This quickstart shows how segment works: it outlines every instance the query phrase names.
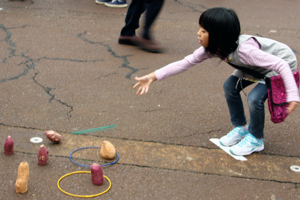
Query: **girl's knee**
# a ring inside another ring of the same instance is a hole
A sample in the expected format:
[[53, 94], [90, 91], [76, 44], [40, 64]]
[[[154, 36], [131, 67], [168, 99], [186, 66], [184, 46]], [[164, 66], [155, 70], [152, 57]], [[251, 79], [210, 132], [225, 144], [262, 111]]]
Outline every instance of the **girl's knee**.
[[235, 92], [237, 91], [236, 87], [238, 79], [237, 77], [231, 76], [224, 82], [223, 86], [223, 90], [226, 92], [230, 92], [229, 93]]
[[239, 92], [236, 88], [235, 84], [231, 83], [233, 82], [228, 80], [224, 82], [223, 86], [223, 90], [226, 96], [227, 95], [235, 95], [239, 93]]
[[223, 86], [223, 90], [226, 94], [227, 93], [233, 90], [235, 88], [232, 87], [232, 83], [231, 85], [229, 80], [228, 80], [224, 82]]
[[262, 104], [260, 103], [262, 103], [260, 99], [255, 96], [251, 95], [253, 96], [249, 95], [247, 99], [247, 101], [249, 108], [253, 107], [257, 107], [258, 106]]

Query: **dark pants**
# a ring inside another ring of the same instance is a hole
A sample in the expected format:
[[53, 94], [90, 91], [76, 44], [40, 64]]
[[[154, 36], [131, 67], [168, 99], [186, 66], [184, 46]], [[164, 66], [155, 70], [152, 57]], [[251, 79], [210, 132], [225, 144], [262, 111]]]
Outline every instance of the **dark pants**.
[[155, 20], [159, 13], [163, 5], [164, 1], [165, 0], [132, 0], [127, 12], [125, 20], [125, 26], [122, 28], [121, 33], [122, 36], [134, 36], [135, 34], [135, 30], [139, 28], [139, 21], [142, 14], [146, 9], [145, 24], [144, 29], [142, 35], [143, 38], [147, 39], [151, 39], [150, 36], [150, 30], [151, 26]]
[[[265, 109], [264, 104], [268, 96], [266, 84], [258, 83], [252, 90], [248, 95], [247, 100], [248, 105], [250, 114], [250, 122], [248, 130], [250, 133], [258, 139], [264, 138]], [[238, 78], [234, 76], [230, 76], [224, 83], [223, 87], [231, 118], [231, 122], [233, 126], [243, 126], [247, 124], [247, 123], [244, 111], [243, 103], [240, 95], [240, 91], [248, 86], [254, 83], [250, 81], [242, 80], [242, 84], [243, 88], [242, 89], [241, 84], [237, 84]]]

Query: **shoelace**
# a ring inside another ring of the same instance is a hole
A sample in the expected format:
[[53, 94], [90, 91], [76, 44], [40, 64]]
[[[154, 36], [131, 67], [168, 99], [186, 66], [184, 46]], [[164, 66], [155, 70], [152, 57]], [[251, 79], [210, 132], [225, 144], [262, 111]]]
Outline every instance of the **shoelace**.
[[240, 141], [238, 145], [241, 147], [242, 146], [248, 142], [248, 141], [252, 140], [252, 137], [249, 135], [247, 135], [244, 139]]
[[237, 130], [241, 128], [237, 127], [233, 129], [228, 135], [229, 138], [231, 136], [237, 132], [239, 131]]

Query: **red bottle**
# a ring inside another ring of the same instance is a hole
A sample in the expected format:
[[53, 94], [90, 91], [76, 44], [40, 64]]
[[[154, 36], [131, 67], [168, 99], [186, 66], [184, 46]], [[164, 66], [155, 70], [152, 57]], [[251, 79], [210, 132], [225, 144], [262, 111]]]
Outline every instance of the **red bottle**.
[[102, 185], [103, 183], [103, 172], [102, 168], [99, 164], [95, 163], [93, 163], [90, 168], [91, 170], [92, 183], [95, 185]]
[[46, 147], [42, 144], [39, 149], [38, 154], [38, 165], [46, 165], [48, 158], [48, 153], [49, 153]]
[[5, 141], [4, 146], [4, 154], [9, 155], [13, 154], [14, 152], [14, 142], [12, 138], [10, 137], [12, 136], [8, 136]]

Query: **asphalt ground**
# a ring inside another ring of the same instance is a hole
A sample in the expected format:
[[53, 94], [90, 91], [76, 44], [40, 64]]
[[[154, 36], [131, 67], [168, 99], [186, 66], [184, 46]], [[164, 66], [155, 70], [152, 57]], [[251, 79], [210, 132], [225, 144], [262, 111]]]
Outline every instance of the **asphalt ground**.
[[[300, 1], [292, 0], [251, 1], [241, 0], [222, 1], [214, 0], [166, 0], [163, 9], [153, 27], [153, 37], [166, 48], [163, 54], [148, 53], [133, 46], [119, 45], [117, 40], [125, 18], [127, 8], [110, 8], [96, 4], [91, 0], [36, 0], [16, 1], [0, 0], [0, 143], [4, 144], [6, 137], [10, 134], [14, 141], [14, 154], [9, 156], [0, 153], [0, 199], [85, 199], [78, 197], [73, 197], [60, 191], [57, 186], [58, 180], [66, 174], [90, 169], [71, 162], [69, 155], [76, 149], [93, 146], [100, 147], [102, 141], [108, 140], [116, 147], [119, 157], [117, 164], [102, 167], [104, 174], [110, 179], [112, 186], [108, 192], [92, 199], [257, 199], [288, 200], [300, 199], [300, 173], [291, 170], [290, 166], [295, 165], [300, 166], [299, 124], [300, 112], [299, 108], [288, 117], [284, 123], [272, 124], [266, 107], [265, 142], [265, 150], [246, 157], [248, 161], [237, 161], [209, 141], [210, 138], [219, 138], [232, 129], [227, 108], [222, 89], [222, 84], [233, 71], [231, 67], [216, 59], [209, 60], [180, 75], [153, 84], [147, 95], [136, 96], [132, 87], [135, 83], [134, 77], [149, 73], [171, 62], [176, 61], [193, 52], [199, 45], [197, 38], [198, 20], [201, 13], [211, 7], [222, 6], [233, 8], [239, 16], [243, 33], [271, 38], [287, 44], [292, 48], [299, 61], [300, 55], [300, 41], [299, 18]], [[62, 179], [59, 184], [63, 190], [72, 194], [85, 195], [97, 194], [106, 190], [110, 184], [106, 180], [102, 186], [93, 186], [90, 174], [73, 174]], [[87, 165], [94, 163], [104, 164], [108, 162], [99, 157], [99, 149], [83, 149], [72, 154], [73, 161]], [[23, 161], [28, 162], [30, 170], [28, 190], [25, 194], [16, 194], [15, 188], [18, 166]], [[46, 166], [38, 166], [37, 161], [37, 150], [42, 143], [49, 149], [49, 159]], [[55, 130], [63, 136], [61, 143], [55, 145], [42, 134], [47, 130]], [[113, 125], [114, 127], [93, 132], [74, 134], [74, 132]], [[35, 144], [30, 142], [31, 137], [42, 137], [44, 142]]]

